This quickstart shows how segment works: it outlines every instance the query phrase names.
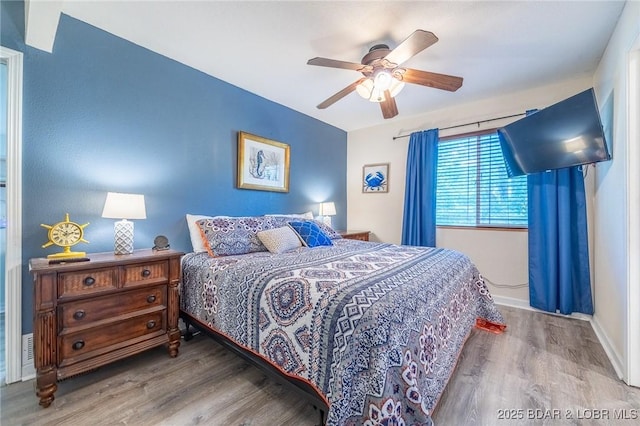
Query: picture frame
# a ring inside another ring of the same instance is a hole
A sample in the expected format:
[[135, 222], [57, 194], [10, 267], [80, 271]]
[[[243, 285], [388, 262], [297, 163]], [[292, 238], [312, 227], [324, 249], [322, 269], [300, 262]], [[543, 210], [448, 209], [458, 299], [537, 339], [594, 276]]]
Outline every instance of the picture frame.
[[362, 193], [387, 193], [389, 190], [389, 173], [390, 163], [379, 163], [377, 164], [369, 164], [363, 166], [362, 189]]
[[246, 189], [281, 192], [289, 192], [290, 154], [290, 145], [245, 132], [238, 132], [237, 173], [237, 188]]

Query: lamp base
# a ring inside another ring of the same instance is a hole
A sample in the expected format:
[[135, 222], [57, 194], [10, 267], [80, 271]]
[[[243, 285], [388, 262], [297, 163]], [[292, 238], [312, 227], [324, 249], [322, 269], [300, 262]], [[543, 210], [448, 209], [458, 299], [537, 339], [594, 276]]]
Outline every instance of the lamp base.
[[330, 227], [332, 227], [332, 217], [330, 216], [322, 216], [322, 222], [326, 225]]
[[115, 242], [115, 246], [114, 253], [117, 255], [130, 254], [133, 252], [134, 234], [134, 223], [125, 219], [125, 220], [115, 222], [114, 227]]

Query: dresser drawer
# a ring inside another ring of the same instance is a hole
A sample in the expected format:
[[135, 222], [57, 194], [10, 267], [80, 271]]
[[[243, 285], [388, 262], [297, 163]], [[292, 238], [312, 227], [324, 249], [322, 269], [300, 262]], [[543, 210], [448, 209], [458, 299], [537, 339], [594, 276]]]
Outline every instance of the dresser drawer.
[[95, 356], [127, 345], [134, 341], [142, 341], [147, 335], [149, 338], [166, 333], [166, 310], [161, 310], [110, 324], [60, 336], [59, 355], [59, 366], [66, 366], [85, 359], [91, 356]]
[[62, 330], [69, 328], [80, 326], [90, 325], [90, 323], [149, 308], [160, 306], [166, 306], [166, 286], [156, 286], [128, 291], [110, 295], [97, 297], [90, 299], [64, 303], [58, 306], [59, 313], [58, 316]]
[[117, 283], [117, 268], [107, 268], [105, 269], [95, 269], [88, 271], [61, 273], [58, 276], [58, 295], [60, 298], [85, 295], [93, 294], [116, 289]]
[[141, 264], [136, 264], [124, 266], [124, 287], [129, 287], [143, 285], [148, 285], [154, 283], [163, 283], [168, 282], [168, 276], [169, 266], [168, 261], [158, 261]]

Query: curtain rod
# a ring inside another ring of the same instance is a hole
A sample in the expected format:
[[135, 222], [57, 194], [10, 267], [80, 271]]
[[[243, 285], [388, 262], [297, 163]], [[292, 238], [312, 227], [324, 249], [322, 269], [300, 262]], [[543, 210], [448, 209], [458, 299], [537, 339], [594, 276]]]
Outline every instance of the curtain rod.
[[[439, 128], [440, 131], [445, 130], [461, 127], [467, 126], [472, 124], [476, 124], [479, 125], [482, 123], [500, 120], [503, 119], [516, 117], [525, 115], [525, 113], [518, 113], [520, 114], [516, 114], [505, 116], [489, 119], [472, 122], [463, 124], [456, 125], [442, 128]], [[394, 140], [401, 138], [409, 137], [411, 135], [409, 134], [406, 135], [396, 136], [393, 137], [393, 141]]]

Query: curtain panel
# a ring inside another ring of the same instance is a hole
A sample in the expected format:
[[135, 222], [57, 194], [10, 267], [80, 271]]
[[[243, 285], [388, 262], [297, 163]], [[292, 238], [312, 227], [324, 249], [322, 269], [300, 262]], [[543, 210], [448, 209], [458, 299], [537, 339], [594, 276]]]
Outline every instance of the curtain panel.
[[558, 311], [563, 314], [570, 314], [574, 312], [593, 314], [589, 259], [585, 193], [583, 176], [581, 167], [576, 166], [569, 168], [549, 171], [528, 176], [529, 216], [529, 278], [530, 306], [550, 312]]
[[[531, 306], [549, 312], [559, 312], [566, 315], [576, 312], [593, 315], [593, 306], [591, 289], [585, 192], [584, 179], [581, 166], [575, 166], [570, 168], [566, 168], [528, 175], [528, 238], [529, 260], [529, 289]], [[528, 116], [536, 111], [527, 111]]]
[[427, 246], [435, 246], [436, 235], [436, 192], [438, 148], [438, 128], [424, 131], [411, 133], [410, 138], [407, 159], [405, 194], [403, 220], [402, 245]]

